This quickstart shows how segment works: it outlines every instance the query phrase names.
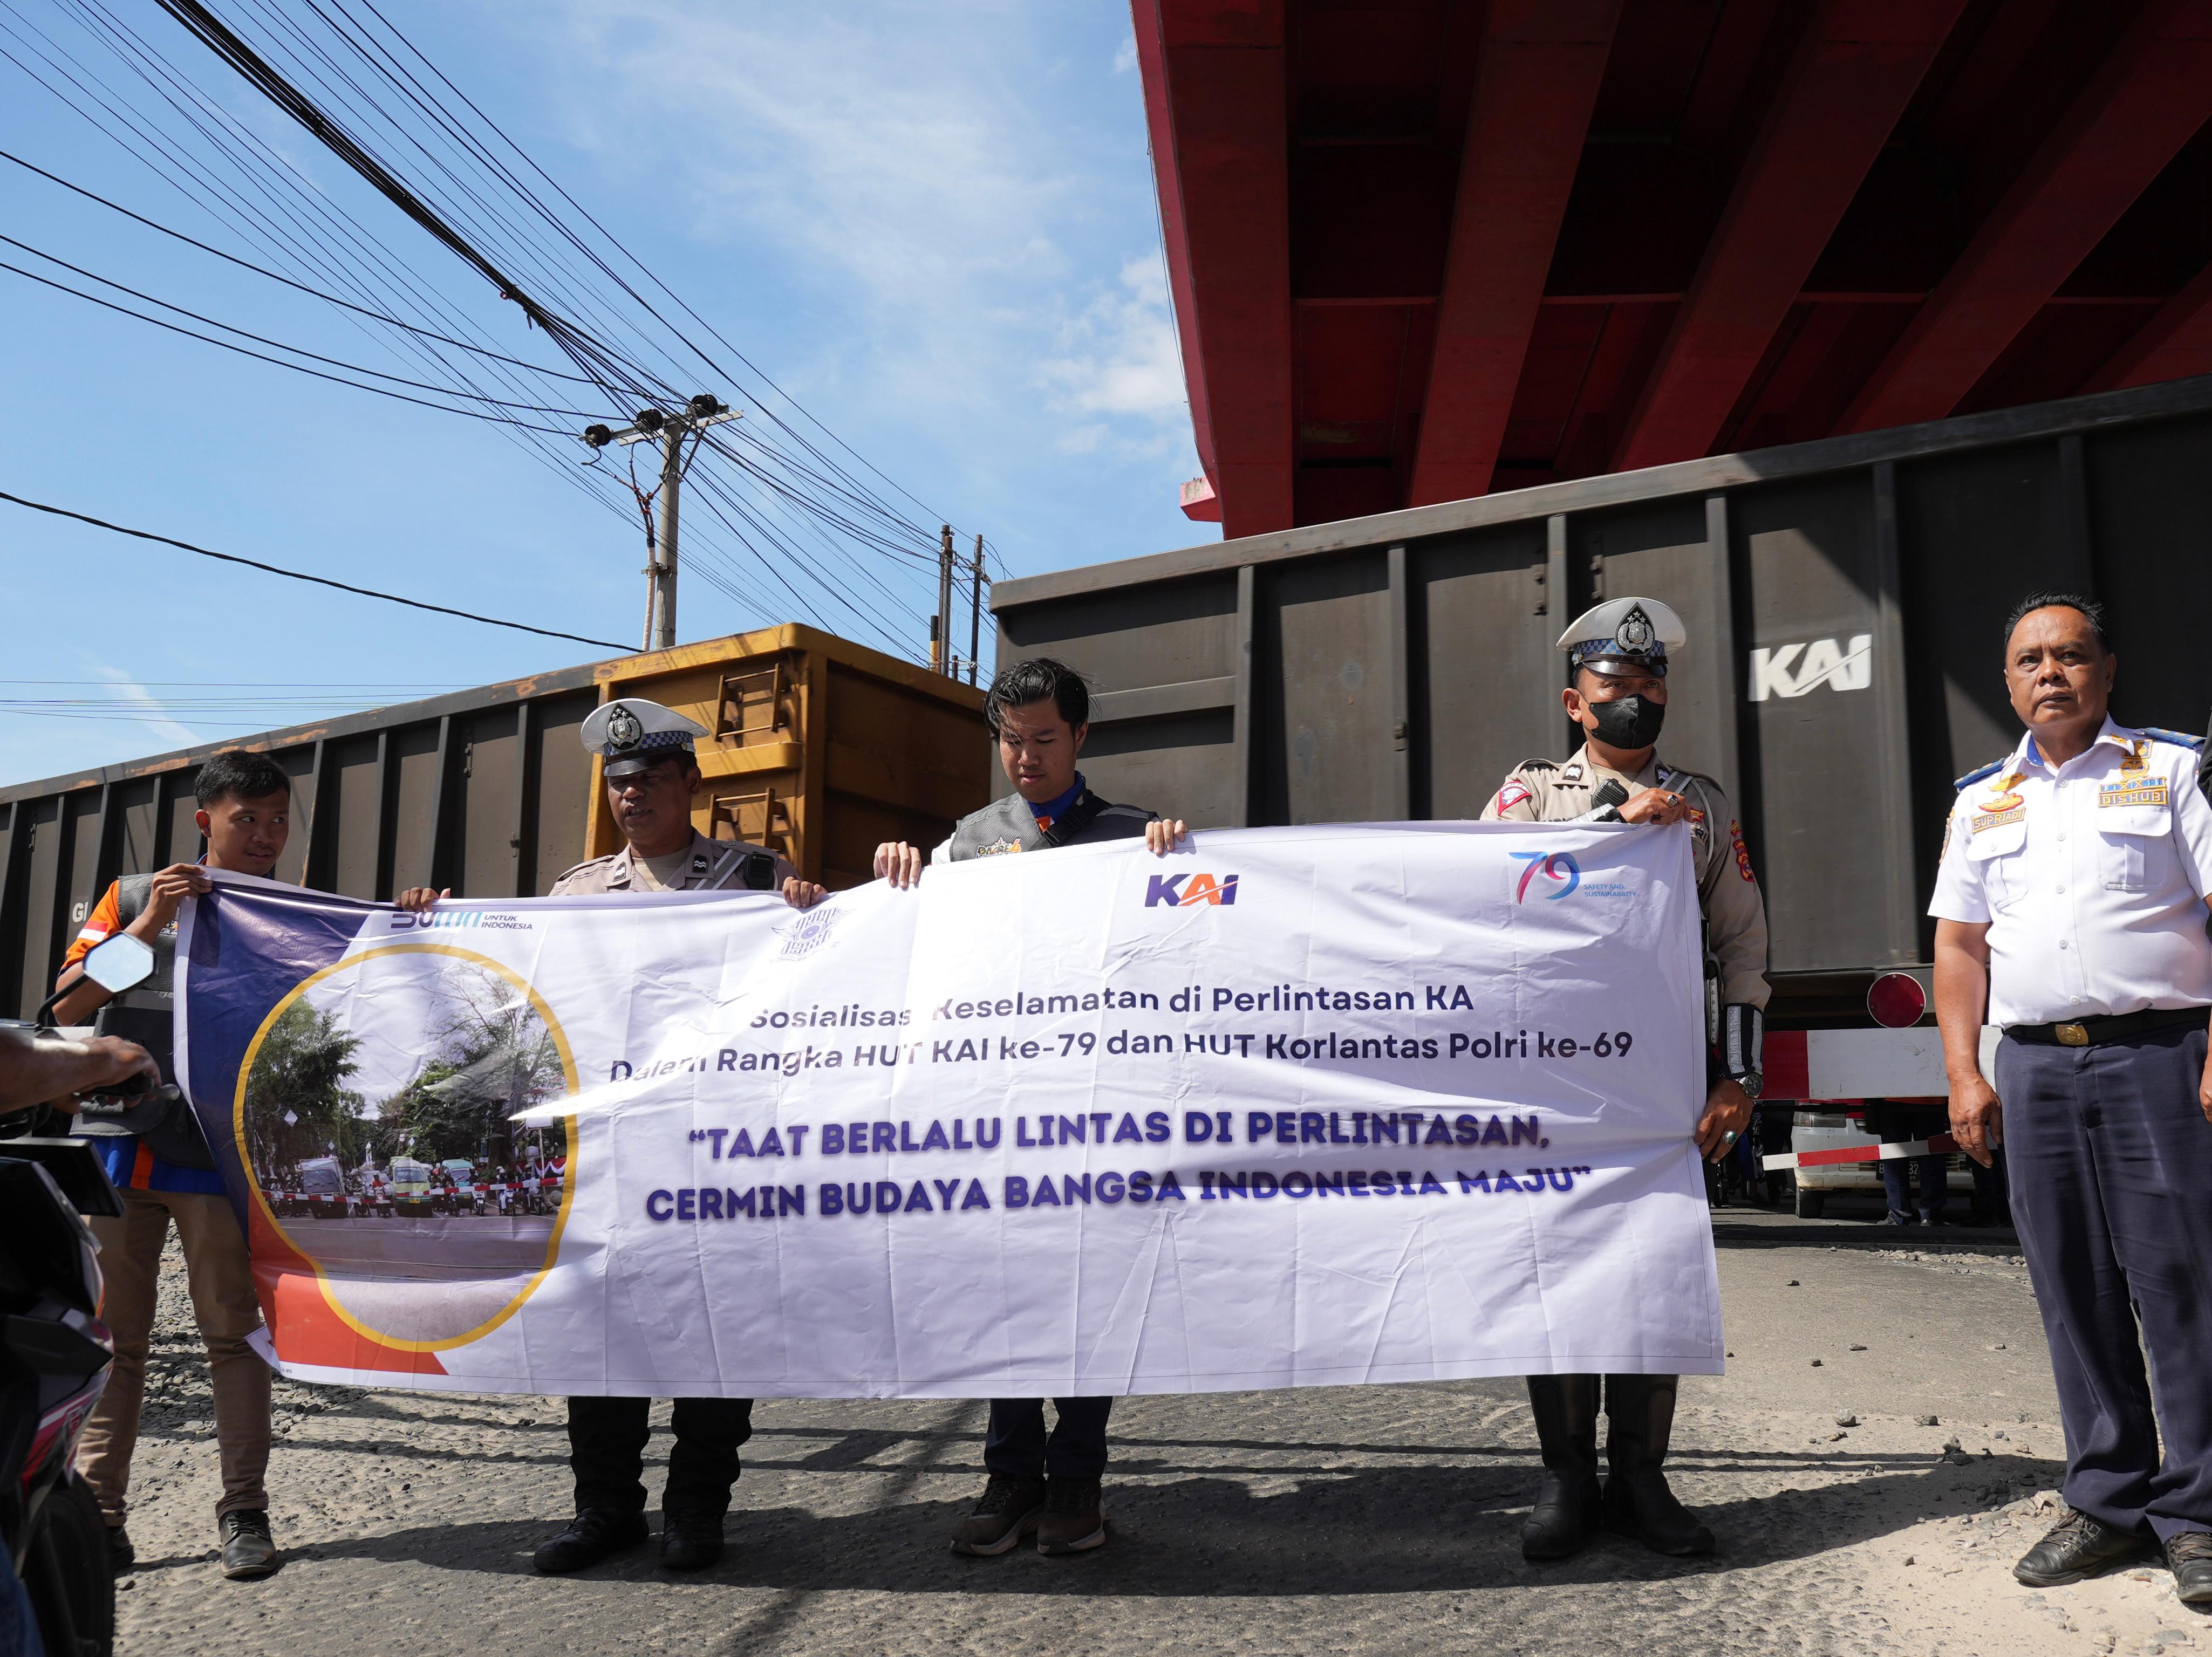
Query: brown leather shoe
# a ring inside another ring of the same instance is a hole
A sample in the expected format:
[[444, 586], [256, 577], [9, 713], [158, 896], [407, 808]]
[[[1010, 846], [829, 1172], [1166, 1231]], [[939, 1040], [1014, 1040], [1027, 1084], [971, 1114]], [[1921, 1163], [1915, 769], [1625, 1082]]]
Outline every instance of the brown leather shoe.
[[994, 1474], [989, 1478], [972, 1512], [956, 1522], [952, 1541], [953, 1551], [980, 1557], [994, 1557], [1012, 1550], [1036, 1528], [1047, 1499], [1046, 1481]]
[[1098, 1548], [1107, 1540], [1100, 1481], [1097, 1479], [1053, 1479], [1048, 1481], [1045, 1511], [1037, 1526], [1037, 1547], [1041, 1555], [1060, 1556]]

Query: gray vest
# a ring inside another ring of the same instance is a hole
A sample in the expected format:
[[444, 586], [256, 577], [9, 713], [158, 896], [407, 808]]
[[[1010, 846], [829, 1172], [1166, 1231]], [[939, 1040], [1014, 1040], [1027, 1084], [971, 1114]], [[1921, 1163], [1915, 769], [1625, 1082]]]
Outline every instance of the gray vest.
[[[95, 1030], [144, 1046], [158, 1062], [163, 1082], [173, 1082], [174, 974], [177, 929], [173, 923], [154, 938], [155, 968], [149, 979], [105, 1004], [95, 1016]], [[180, 1166], [210, 1172], [216, 1166], [190, 1108], [181, 1099], [136, 1105], [115, 1116], [81, 1115], [71, 1132], [94, 1137], [133, 1135], [143, 1138], [157, 1156]], [[118, 931], [145, 913], [154, 876], [144, 874], [121, 877], [118, 882]]]
[[1049, 830], [1041, 828], [1026, 800], [1012, 792], [958, 822], [951, 840], [950, 860], [961, 861], [980, 857], [1143, 836], [1146, 824], [1158, 815], [1139, 807], [1108, 803], [1086, 787]]

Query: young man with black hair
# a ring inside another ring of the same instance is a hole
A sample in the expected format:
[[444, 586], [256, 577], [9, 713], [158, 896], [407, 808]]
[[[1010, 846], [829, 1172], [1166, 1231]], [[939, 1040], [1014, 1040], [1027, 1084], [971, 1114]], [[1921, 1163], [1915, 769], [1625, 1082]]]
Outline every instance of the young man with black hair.
[[[183, 1252], [197, 1320], [209, 1358], [222, 1488], [216, 1508], [224, 1575], [238, 1579], [265, 1576], [276, 1568], [264, 1481], [270, 1446], [270, 1369], [247, 1342], [262, 1321], [244, 1235], [191, 1110], [179, 1102], [147, 1132], [94, 1138], [126, 1211], [121, 1218], [91, 1218], [106, 1284], [101, 1314], [115, 1337], [114, 1369], [87, 1423], [76, 1457], [108, 1525], [111, 1552], [119, 1571], [134, 1557], [124, 1522], [129, 1471], [138, 1429], [161, 1257], [173, 1222]], [[130, 1018], [129, 1034], [156, 1047], [165, 1072], [169, 1064], [165, 1018], [172, 1011], [178, 913], [185, 899], [213, 889], [209, 868], [269, 877], [288, 843], [291, 801], [288, 774], [265, 755], [229, 750], [206, 759], [198, 772], [196, 823], [207, 845], [202, 859], [112, 882], [69, 950], [57, 986], [76, 985], [56, 1006], [58, 1023], [87, 1023], [112, 999]], [[81, 961], [92, 947], [118, 931], [131, 933], [155, 950], [155, 973], [118, 998], [84, 976]]]
[[[1089, 694], [1082, 677], [1060, 662], [1041, 657], [1018, 662], [996, 675], [983, 708], [1012, 793], [961, 820], [930, 860], [947, 862], [1141, 836], [1152, 853], [1163, 856], [1185, 837], [1186, 825], [1135, 806], [1110, 804], [1091, 792], [1075, 765], [1088, 733]], [[1097, 1548], [1106, 1540], [1101, 1481], [1107, 1460], [1106, 1429], [1112, 1398], [1055, 1398], [1058, 1420], [1048, 1437], [1041, 1399], [993, 1399], [984, 1453], [988, 1484], [972, 1511], [956, 1523], [951, 1546], [958, 1552], [989, 1557], [1011, 1551], [1033, 1532], [1040, 1554], [1061, 1555]], [[923, 872], [922, 853], [914, 845], [888, 841], [877, 848], [873, 873], [901, 888], [914, 886]]]

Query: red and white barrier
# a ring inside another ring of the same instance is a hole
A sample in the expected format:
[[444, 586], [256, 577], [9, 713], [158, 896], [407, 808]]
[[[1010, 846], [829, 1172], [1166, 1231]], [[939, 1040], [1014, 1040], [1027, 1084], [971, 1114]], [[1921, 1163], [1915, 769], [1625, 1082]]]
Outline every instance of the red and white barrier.
[[1900, 1160], [1933, 1155], [1948, 1155], [1960, 1149], [1952, 1135], [1942, 1132], [1924, 1140], [1891, 1143], [1804, 1152], [1786, 1152], [1763, 1156], [1762, 1167], [1768, 1171], [1866, 1163], [1886, 1160]]

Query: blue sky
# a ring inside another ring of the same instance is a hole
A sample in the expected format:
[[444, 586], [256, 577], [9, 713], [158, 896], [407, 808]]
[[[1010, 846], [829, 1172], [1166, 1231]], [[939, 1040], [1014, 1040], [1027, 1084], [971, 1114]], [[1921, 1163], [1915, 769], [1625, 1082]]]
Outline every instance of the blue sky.
[[[759, 3], [393, 0], [384, 14], [668, 285], [868, 462], [963, 531], [982, 530], [1015, 574], [1136, 555], [1212, 537], [1177, 511], [1176, 485], [1197, 473], [1164, 283], [1128, 13], [1115, 3]], [[0, 270], [0, 489], [248, 556], [596, 638], [631, 640], [642, 621], [642, 537], [493, 426], [328, 385], [157, 331]], [[0, 711], [0, 780], [21, 781], [368, 703], [515, 677], [605, 653], [333, 594], [0, 506], [11, 645], [0, 703], [58, 698], [110, 701], [81, 719]], [[17, 168], [0, 163], [0, 228], [22, 242], [178, 305], [332, 356], [408, 374], [413, 367], [343, 313], [133, 226]], [[143, 0], [108, 3], [325, 194], [374, 229], [505, 350], [557, 362], [509, 307]], [[254, 251], [123, 148], [0, 60], [0, 148], [229, 252]], [[680, 634], [689, 640], [805, 616], [785, 595], [744, 579], [735, 598], [695, 578], [684, 583]], [[76, 51], [89, 46], [66, 0], [13, 0], [19, 15]], [[929, 601], [918, 573], [885, 570], [921, 646]], [[5, 248], [9, 263], [58, 274]]]

